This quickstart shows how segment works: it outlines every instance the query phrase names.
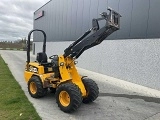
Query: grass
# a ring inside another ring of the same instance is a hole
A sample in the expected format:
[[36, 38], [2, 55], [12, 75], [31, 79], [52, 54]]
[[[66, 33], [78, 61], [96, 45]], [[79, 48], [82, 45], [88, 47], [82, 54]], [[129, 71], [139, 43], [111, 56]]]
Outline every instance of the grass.
[[0, 120], [41, 120], [41, 118], [40, 118], [32, 104], [30, 103], [22, 90], [20, 86], [14, 78], [7, 66], [7, 65], [4, 61], [0, 55]]

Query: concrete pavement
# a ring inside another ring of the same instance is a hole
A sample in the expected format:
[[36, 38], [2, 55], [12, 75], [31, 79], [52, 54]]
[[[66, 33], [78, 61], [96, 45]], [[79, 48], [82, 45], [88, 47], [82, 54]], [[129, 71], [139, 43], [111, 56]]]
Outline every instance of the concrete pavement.
[[[159, 98], [154, 95], [159, 92], [153, 90], [155, 94], [144, 94], [144, 92], [140, 92], [140, 90], [136, 91], [135, 88], [128, 90], [128, 86], [123, 88], [123, 86], [119, 84], [114, 84], [111, 82], [104, 80], [102, 80], [102, 76], [99, 81], [98, 76], [94, 79], [98, 85], [100, 89], [100, 94], [99, 96], [93, 103], [89, 104], [82, 104], [82, 106], [75, 112], [71, 114], [68, 114], [61, 111], [58, 107], [56, 103], [54, 94], [49, 93], [46, 97], [39, 99], [35, 99], [31, 97], [30, 96], [27, 89], [27, 85], [24, 79], [23, 75], [24, 67], [25, 67], [26, 55], [24, 51], [2, 51], [1, 49], [0, 53], [10, 69], [13, 75], [20, 85], [21, 85], [22, 89], [27, 97], [31, 102], [40, 116], [43, 120], [90, 120], [88, 119], [97, 120], [158, 120], [160, 117], [160, 98]], [[94, 77], [93, 73], [92, 72], [88, 72], [82, 69], [81, 70], [80, 74], [85, 74], [85, 73], [90, 77]], [[34, 60], [34, 58], [32, 55], [32, 60]], [[146, 90], [150, 90], [147, 87]], [[116, 82], [115, 80], [114, 83]]]

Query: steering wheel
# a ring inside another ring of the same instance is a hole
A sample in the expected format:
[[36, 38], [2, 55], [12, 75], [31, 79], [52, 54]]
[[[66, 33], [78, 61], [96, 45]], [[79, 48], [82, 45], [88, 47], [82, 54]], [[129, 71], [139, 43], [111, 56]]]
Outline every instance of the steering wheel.
[[50, 59], [52, 59], [59, 56], [57, 55], [53, 55], [48, 58]]

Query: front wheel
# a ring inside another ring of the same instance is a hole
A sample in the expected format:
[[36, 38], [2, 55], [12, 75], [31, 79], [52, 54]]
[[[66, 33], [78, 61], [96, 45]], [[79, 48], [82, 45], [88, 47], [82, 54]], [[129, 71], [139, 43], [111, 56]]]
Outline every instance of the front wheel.
[[95, 83], [96, 82], [91, 79], [85, 78], [83, 79], [82, 80], [82, 81], [84, 85], [86, 90], [87, 96], [83, 98], [83, 103], [91, 103], [92, 102], [98, 97], [99, 91], [98, 85]]
[[82, 102], [82, 96], [80, 90], [78, 86], [72, 83], [64, 83], [60, 85], [59, 85], [56, 91], [56, 101], [58, 105], [59, 108], [63, 111], [69, 113], [74, 111], [78, 109], [80, 106]]

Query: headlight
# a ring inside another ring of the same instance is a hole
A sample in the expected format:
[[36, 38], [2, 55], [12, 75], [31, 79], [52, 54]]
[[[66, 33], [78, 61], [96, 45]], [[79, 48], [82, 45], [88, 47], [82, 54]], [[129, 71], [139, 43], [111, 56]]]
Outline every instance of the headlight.
[[74, 61], [75, 66], [78, 62], [79, 61]]

